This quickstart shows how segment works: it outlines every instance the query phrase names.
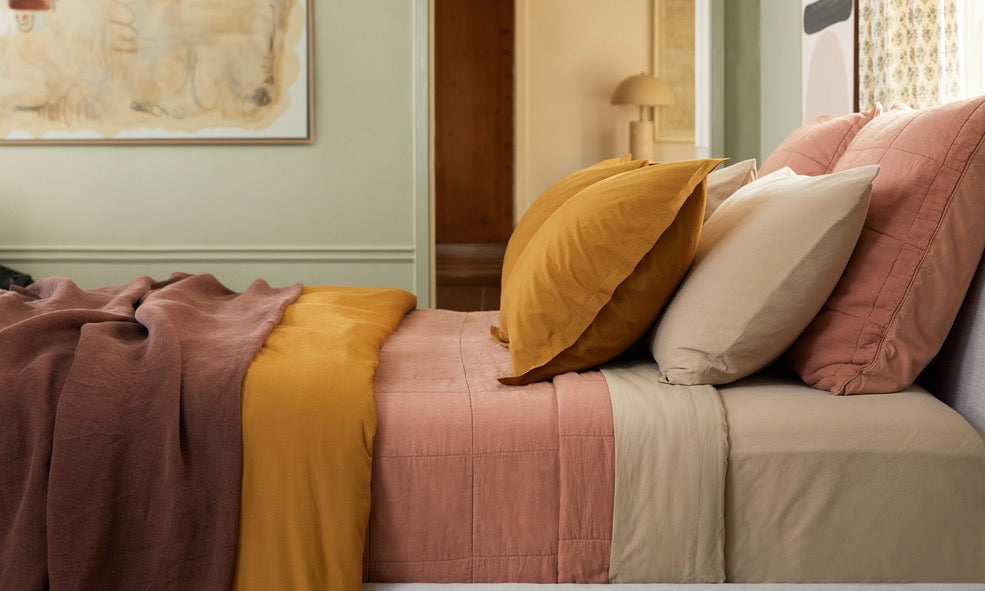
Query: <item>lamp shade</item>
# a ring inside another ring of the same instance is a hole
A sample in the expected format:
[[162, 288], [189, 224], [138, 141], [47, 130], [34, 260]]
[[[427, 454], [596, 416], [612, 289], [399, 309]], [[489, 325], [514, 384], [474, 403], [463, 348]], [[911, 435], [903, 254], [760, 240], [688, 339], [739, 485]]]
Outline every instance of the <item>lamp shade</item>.
[[674, 105], [674, 95], [668, 85], [655, 76], [642, 73], [627, 78], [618, 85], [612, 95], [611, 104], [618, 105], [665, 106]]

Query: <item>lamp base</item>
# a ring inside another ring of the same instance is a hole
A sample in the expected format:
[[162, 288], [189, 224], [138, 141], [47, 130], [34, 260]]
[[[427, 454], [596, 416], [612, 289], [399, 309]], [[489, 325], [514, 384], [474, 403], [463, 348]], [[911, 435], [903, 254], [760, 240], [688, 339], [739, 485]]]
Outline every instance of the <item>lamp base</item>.
[[651, 121], [632, 121], [630, 124], [630, 151], [633, 159], [652, 159], [653, 153], [653, 143], [654, 123]]

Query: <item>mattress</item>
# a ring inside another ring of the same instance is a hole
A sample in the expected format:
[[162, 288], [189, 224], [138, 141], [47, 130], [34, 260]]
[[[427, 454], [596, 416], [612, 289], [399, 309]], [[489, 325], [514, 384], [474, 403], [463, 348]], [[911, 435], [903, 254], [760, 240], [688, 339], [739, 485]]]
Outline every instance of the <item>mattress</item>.
[[[378, 424], [373, 473], [373, 497], [363, 579], [381, 582], [601, 582], [625, 579], [612, 575], [614, 510], [617, 488], [650, 494], [640, 476], [617, 462], [630, 448], [650, 445], [642, 440], [618, 436], [620, 418], [613, 418], [610, 385], [600, 371], [566, 374], [547, 382], [518, 388], [502, 386], [494, 379], [509, 369], [508, 351], [492, 342], [486, 331], [496, 314], [419, 310], [410, 313], [383, 347], [375, 384]], [[752, 378], [717, 390], [727, 427], [727, 462], [722, 493], [724, 577], [729, 582], [985, 582], [985, 443], [962, 417], [919, 387], [891, 395], [836, 397], [806, 387], [782, 374]], [[637, 363], [640, 376], [653, 375], [653, 363]], [[668, 553], [670, 541], [652, 553]], [[652, 396], [667, 394], [655, 383]], [[639, 528], [661, 527], [640, 522]]]
[[726, 487], [726, 569], [732, 582], [985, 582], [985, 443], [962, 416], [917, 385], [893, 394], [837, 396], [807, 387], [782, 374], [756, 376], [719, 389], [728, 419], [730, 452]]

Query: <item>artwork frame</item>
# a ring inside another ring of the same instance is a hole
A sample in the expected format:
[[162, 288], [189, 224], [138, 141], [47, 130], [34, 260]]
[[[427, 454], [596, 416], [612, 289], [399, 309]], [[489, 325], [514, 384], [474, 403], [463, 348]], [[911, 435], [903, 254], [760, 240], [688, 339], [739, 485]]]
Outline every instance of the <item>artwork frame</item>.
[[[30, 11], [11, 8], [24, 5], [24, 0], [0, 0], [0, 145], [32, 145], [311, 144], [314, 140], [313, 0], [205, 0], [193, 4], [175, 0], [152, 3], [139, 0], [93, 0], [83, 6], [87, 14], [74, 13], [75, 4], [58, 0], [32, 0]], [[22, 21], [31, 21], [27, 32]]]
[[652, 29], [653, 49], [652, 63], [654, 75], [660, 78], [672, 88], [675, 95], [675, 104], [667, 107], [660, 107], [655, 115], [655, 141], [669, 143], [694, 143], [695, 135], [695, 0], [652, 0], [653, 25]]
[[804, 124], [812, 122], [821, 116], [839, 117], [858, 111], [857, 25], [858, 4], [856, 0], [801, 0], [801, 21], [800, 25], [801, 45], [801, 119]]

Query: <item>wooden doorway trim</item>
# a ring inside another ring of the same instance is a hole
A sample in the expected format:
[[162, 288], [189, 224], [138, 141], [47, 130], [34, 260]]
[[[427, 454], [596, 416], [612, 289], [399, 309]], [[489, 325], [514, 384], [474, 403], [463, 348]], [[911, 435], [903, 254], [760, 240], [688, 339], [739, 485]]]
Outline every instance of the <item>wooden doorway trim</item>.
[[530, 144], [529, 137], [529, 65], [528, 61], [529, 49], [529, 0], [515, 0], [514, 15], [514, 159], [513, 207], [514, 227], [534, 199], [530, 196], [529, 159]]
[[[435, 275], [435, 302], [438, 307], [462, 310], [498, 309], [499, 272], [492, 273], [490, 269], [501, 266], [502, 253], [513, 229], [514, 103], [514, 24], [515, 0], [499, 0], [487, 2], [460, 2], [456, 0], [431, 0], [433, 8], [432, 167]], [[466, 292], [481, 294], [471, 308]]]

